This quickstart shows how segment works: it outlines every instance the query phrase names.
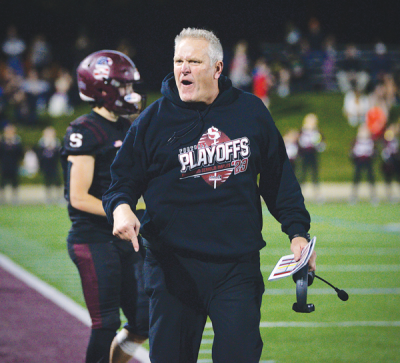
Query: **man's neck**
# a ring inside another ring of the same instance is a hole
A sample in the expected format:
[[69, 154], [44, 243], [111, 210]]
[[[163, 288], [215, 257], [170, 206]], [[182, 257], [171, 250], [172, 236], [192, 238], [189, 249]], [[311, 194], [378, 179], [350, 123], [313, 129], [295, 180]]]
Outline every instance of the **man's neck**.
[[212, 94], [208, 100], [207, 100], [206, 104], [209, 105], [213, 103], [219, 95], [219, 91], [220, 92], [218, 87], [217, 87]]
[[99, 108], [100, 107], [94, 107], [93, 110], [95, 112], [99, 114], [99, 115], [112, 122], [116, 122], [118, 120], [119, 116], [114, 113], [115, 112], [110, 111], [103, 107]]

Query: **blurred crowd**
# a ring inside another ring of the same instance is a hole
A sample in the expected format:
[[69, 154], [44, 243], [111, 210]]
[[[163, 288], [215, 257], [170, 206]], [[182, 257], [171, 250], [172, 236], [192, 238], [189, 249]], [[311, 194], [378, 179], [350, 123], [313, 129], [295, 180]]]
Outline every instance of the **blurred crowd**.
[[[53, 126], [48, 126], [43, 129], [43, 125], [39, 122], [41, 116], [46, 115], [47, 119], [55, 118], [65, 115], [72, 115], [76, 106], [81, 102], [78, 94], [75, 76], [75, 70], [80, 61], [95, 50], [94, 42], [83, 30], [77, 37], [72, 47], [71, 54], [71, 68], [63, 66], [55, 59], [51, 45], [44, 34], [34, 34], [29, 42], [19, 36], [18, 30], [14, 25], [10, 25], [0, 45], [0, 204], [5, 202], [5, 189], [6, 185], [11, 185], [11, 202], [17, 203], [18, 197], [18, 188], [21, 176], [31, 178], [40, 175], [46, 187], [46, 198], [49, 203], [58, 203], [63, 198], [60, 194], [61, 181], [59, 159], [60, 141]], [[18, 133], [18, 127], [42, 131], [42, 136], [33, 147], [25, 145]], [[135, 51], [127, 39], [120, 39], [115, 48], [133, 58]]]
[[[291, 22], [287, 23], [285, 38], [283, 44], [265, 46], [263, 52], [252, 61], [246, 40], [239, 41], [235, 46], [229, 69], [229, 76], [235, 86], [256, 95], [269, 107], [272, 92], [283, 98], [293, 93], [312, 91], [337, 92], [343, 95], [343, 114], [351, 128], [357, 128], [356, 138], [349, 148], [349, 158], [354, 167], [353, 186], [349, 202], [356, 203], [359, 198], [359, 186], [364, 174], [369, 185], [371, 203], [378, 203], [375, 185], [374, 163], [379, 162], [386, 188], [387, 200], [395, 201], [393, 190], [394, 186], [393, 181], [400, 181], [399, 125], [399, 117], [391, 113], [393, 109], [400, 106], [400, 54], [397, 50], [389, 53], [387, 46], [379, 39], [369, 48], [361, 50], [351, 43], [338, 48], [333, 34], [323, 34], [320, 23], [317, 18], [311, 18], [308, 24], [308, 30], [303, 35], [297, 26]], [[318, 116], [313, 113], [305, 114], [301, 129], [292, 128], [284, 136], [288, 156], [300, 182], [304, 184], [309, 174], [312, 182], [316, 200], [323, 201], [319, 186], [319, 154], [325, 150], [325, 142], [318, 126]]]
[[[337, 45], [334, 34], [325, 34], [318, 19], [310, 18], [307, 31], [302, 31], [292, 22], [287, 22], [284, 38], [280, 44], [264, 44], [255, 51], [246, 40], [239, 40], [225, 59], [225, 72], [230, 78], [234, 86], [257, 95], [267, 107], [271, 106], [271, 93], [283, 98], [295, 93], [313, 91], [335, 92], [343, 94], [343, 113], [350, 127], [358, 128], [357, 136], [353, 146], [349, 148], [349, 154], [354, 166], [353, 191], [350, 202], [356, 202], [358, 198], [358, 186], [364, 172], [371, 187], [371, 201], [377, 202], [373, 162], [379, 158], [383, 175], [388, 187], [388, 199], [392, 198], [391, 188], [392, 180], [400, 180], [399, 133], [398, 120], [391, 117], [391, 111], [400, 104], [400, 51], [391, 50], [378, 38], [373, 45], [360, 49], [354, 44]], [[71, 49], [71, 68], [61, 66], [53, 53], [52, 46], [43, 34], [34, 34], [29, 42], [19, 36], [17, 27], [10, 25], [1, 39], [0, 60], [0, 178], [0, 203], [5, 184], [11, 184], [16, 199], [19, 175], [34, 176], [40, 172], [48, 189], [49, 201], [58, 198], [50, 189], [60, 185], [58, 165], [58, 153], [60, 142], [53, 127], [46, 127], [41, 138], [35, 147], [26, 149], [17, 133], [17, 127], [41, 127], [39, 120], [42, 115], [53, 117], [72, 114], [80, 101], [76, 87], [75, 70], [81, 60], [95, 50], [94, 41], [84, 31], [78, 35]], [[302, 129], [291, 128], [284, 138], [290, 160], [301, 182], [305, 182], [309, 174], [319, 200], [319, 170], [318, 154], [325, 150], [325, 141], [318, 127], [318, 114], [305, 114]], [[128, 39], [121, 39], [114, 47], [135, 60], [135, 50]]]
[[[52, 46], [47, 40], [44, 34], [36, 33], [28, 43], [18, 35], [18, 30], [13, 24], [7, 28], [7, 33], [1, 44], [0, 59], [0, 127], [9, 122], [29, 126], [35, 126], [38, 122], [38, 117], [44, 114], [54, 117], [72, 114], [75, 107], [80, 101], [75, 80], [75, 71], [80, 61], [95, 50], [95, 41], [89, 37], [85, 31], [79, 33], [71, 49], [69, 63], [71, 67], [62, 66], [53, 54]], [[120, 39], [114, 48], [133, 58], [135, 51], [127, 39]]]
[[235, 87], [257, 94], [268, 104], [268, 97], [273, 91], [281, 97], [285, 97], [292, 93], [308, 91], [331, 91], [349, 94], [346, 106], [349, 113], [358, 113], [350, 108], [354, 105], [354, 92], [359, 96], [367, 96], [383, 98], [388, 109], [399, 99], [400, 71], [400, 54], [399, 49], [389, 51], [386, 45], [378, 39], [372, 44], [359, 49], [356, 44], [350, 43], [338, 46], [334, 35], [323, 33], [318, 19], [312, 17], [308, 24], [308, 31], [303, 33], [291, 22], [287, 22], [285, 40], [278, 44], [267, 44], [261, 45], [259, 51], [249, 50], [249, 43], [245, 40], [241, 40], [235, 45], [232, 56], [229, 60], [229, 75]]
[[55, 117], [73, 112], [72, 106], [68, 97], [73, 81], [70, 71], [58, 66], [53, 60], [51, 48], [44, 35], [38, 34], [33, 37], [29, 45], [18, 36], [18, 32], [16, 26], [10, 26], [7, 30], [6, 37], [1, 46], [2, 56], [0, 66], [0, 122], [5, 123], [7, 106], [12, 106], [12, 115], [7, 117], [17, 124], [33, 126], [37, 124], [39, 116], [45, 112]]

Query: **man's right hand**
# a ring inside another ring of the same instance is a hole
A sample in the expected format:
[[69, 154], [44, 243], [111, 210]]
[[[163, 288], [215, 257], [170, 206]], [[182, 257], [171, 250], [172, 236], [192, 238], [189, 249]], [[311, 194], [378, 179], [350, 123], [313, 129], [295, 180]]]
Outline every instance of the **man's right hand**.
[[128, 204], [121, 204], [113, 211], [114, 224], [113, 231], [113, 235], [119, 238], [124, 240], [131, 241], [136, 252], [140, 251], [139, 250], [139, 245], [137, 235], [138, 237], [140, 227], [140, 223], [138, 219], [132, 211]]

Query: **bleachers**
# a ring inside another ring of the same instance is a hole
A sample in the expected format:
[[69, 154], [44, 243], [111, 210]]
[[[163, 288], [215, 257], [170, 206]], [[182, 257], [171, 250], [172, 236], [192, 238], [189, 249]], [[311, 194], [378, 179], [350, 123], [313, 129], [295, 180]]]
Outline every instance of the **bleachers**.
[[[310, 52], [305, 56], [298, 54], [297, 55], [301, 60], [305, 67], [306, 75], [302, 81], [301, 88], [297, 88], [297, 90], [307, 91], [318, 90], [323, 90], [324, 88], [323, 84], [324, 80], [323, 66], [324, 56], [323, 52]], [[262, 43], [260, 46], [260, 51], [267, 60], [268, 62], [272, 63], [278, 60], [282, 63], [288, 65], [290, 62], [290, 57], [292, 53], [289, 52], [286, 44], [282, 43]], [[364, 69], [368, 71], [370, 70], [372, 61], [374, 56], [374, 44], [360, 45], [356, 44], [361, 62]], [[393, 73], [400, 72], [400, 46], [393, 45], [391, 46], [387, 46], [387, 51], [386, 56], [392, 64]], [[340, 64], [345, 58], [345, 45], [338, 45], [336, 49], [334, 72], [336, 73]], [[296, 92], [296, 86], [292, 89]], [[334, 91], [338, 90], [336, 85]]]

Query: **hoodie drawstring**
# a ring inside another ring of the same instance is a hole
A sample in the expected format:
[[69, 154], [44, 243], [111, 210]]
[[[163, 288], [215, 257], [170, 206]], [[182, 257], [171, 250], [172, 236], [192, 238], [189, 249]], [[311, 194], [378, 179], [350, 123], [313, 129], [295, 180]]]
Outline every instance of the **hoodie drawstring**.
[[[197, 109], [198, 115], [199, 117], [192, 123], [184, 128], [178, 131], [175, 131], [173, 135], [168, 139], [167, 143], [168, 145], [172, 145], [180, 139], [181, 139], [192, 132], [194, 130], [200, 125], [200, 129], [198, 133], [191, 139], [186, 142], [188, 143], [195, 139], [199, 137], [204, 127], [205, 123], [204, 119], [208, 113], [211, 108], [212, 104], [210, 104], [206, 109], [203, 116], [202, 113], [198, 110]], [[177, 147], [181, 146], [179, 144]]]

